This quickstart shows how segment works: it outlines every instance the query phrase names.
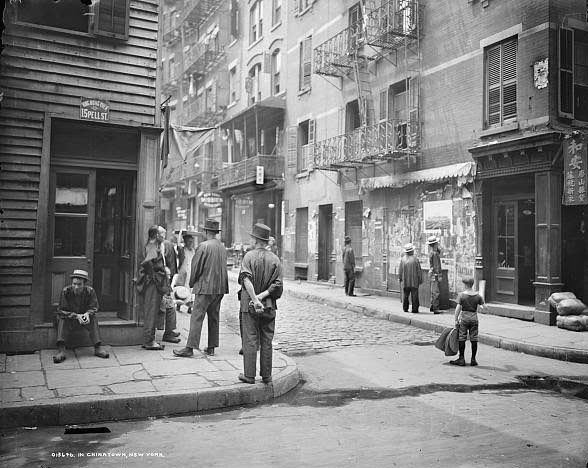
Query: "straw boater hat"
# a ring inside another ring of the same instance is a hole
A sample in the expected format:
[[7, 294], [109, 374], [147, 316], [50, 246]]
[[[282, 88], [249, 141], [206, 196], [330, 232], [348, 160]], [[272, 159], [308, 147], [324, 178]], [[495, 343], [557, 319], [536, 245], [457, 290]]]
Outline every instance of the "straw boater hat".
[[217, 232], [221, 231], [220, 227], [219, 226], [219, 222], [212, 219], [207, 219], [201, 229]]
[[270, 236], [271, 230], [267, 225], [260, 223], [256, 223], [253, 227], [252, 232], [249, 234], [253, 237], [263, 241], [268, 241]]
[[433, 235], [433, 236], [428, 237], [427, 241], [428, 245], [432, 245], [437, 243], [439, 242], [439, 238]]
[[183, 301], [184, 301], [191, 297], [191, 293], [190, 289], [184, 286], [176, 286], [174, 289], [174, 294], [176, 298]]
[[189, 237], [193, 238], [198, 236], [199, 233], [194, 231], [185, 231], [182, 233], [182, 237]]
[[413, 244], [411, 243], [409, 243], [405, 245], [404, 248], [405, 253], [411, 252], [414, 251], [415, 248]]
[[89, 280], [88, 272], [84, 270], [78, 269], [77, 269], [73, 271], [73, 273], [69, 276], [73, 279], [74, 278], [78, 278], [86, 280], [86, 281]]

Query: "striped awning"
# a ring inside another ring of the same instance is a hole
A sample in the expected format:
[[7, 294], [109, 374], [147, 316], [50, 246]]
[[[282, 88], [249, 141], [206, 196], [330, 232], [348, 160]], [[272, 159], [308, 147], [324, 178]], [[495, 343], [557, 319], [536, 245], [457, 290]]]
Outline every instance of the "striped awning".
[[456, 164], [398, 174], [369, 178], [364, 178], [360, 179], [359, 187], [360, 193], [363, 193], [382, 188], [400, 188], [417, 183], [431, 183], [440, 182], [451, 179], [457, 179], [457, 185], [460, 186], [472, 182], [476, 173], [476, 164], [473, 162], [465, 162]]

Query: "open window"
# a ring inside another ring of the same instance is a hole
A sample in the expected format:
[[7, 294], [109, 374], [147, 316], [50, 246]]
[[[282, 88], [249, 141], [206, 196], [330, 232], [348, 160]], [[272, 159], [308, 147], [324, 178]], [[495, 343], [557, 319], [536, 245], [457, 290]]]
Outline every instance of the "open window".
[[588, 31], [561, 27], [559, 33], [559, 116], [582, 121], [588, 121]]

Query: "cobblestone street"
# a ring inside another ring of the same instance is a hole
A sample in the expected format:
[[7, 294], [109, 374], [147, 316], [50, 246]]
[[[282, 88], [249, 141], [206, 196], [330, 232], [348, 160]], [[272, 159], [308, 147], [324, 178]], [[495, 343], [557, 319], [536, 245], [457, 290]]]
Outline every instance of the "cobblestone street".
[[[333, 349], [352, 346], [362, 346], [384, 344], [401, 344], [432, 345], [438, 336], [435, 332], [424, 330], [414, 327], [361, 315], [352, 311], [319, 304], [293, 297], [286, 294], [279, 300], [274, 341], [274, 349], [293, 355], [315, 352], [327, 351]], [[238, 304], [234, 293], [225, 297], [222, 304], [221, 317], [230, 328], [238, 331]], [[356, 301], [362, 301], [359, 296]]]

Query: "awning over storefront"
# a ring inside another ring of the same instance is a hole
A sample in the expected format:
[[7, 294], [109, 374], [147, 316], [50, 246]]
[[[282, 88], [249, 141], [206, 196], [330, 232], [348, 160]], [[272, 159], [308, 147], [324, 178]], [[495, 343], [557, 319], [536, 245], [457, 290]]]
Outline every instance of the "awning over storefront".
[[411, 184], [428, 182], [429, 183], [440, 182], [451, 179], [457, 179], [458, 187], [472, 182], [476, 173], [476, 164], [473, 162], [466, 162], [451, 165], [404, 173], [377, 177], [360, 179], [360, 193], [363, 193], [382, 188], [401, 188]]

